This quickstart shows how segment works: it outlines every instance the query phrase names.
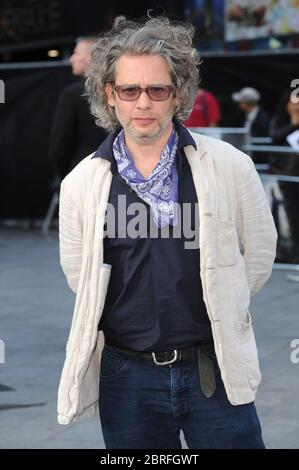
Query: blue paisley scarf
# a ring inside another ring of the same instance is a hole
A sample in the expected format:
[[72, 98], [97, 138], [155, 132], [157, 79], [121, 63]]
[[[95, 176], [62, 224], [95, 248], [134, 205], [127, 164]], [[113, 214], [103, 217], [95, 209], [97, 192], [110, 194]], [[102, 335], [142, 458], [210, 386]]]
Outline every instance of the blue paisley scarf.
[[121, 176], [143, 201], [150, 205], [154, 222], [158, 228], [164, 228], [167, 224], [176, 225], [175, 208], [175, 204], [178, 200], [178, 177], [175, 159], [178, 143], [178, 134], [174, 128], [170, 137], [161, 154], [160, 160], [148, 178], [145, 178], [135, 167], [134, 161], [125, 144], [123, 129], [116, 137], [113, 144], [113, 151], [115, 159], [117, 163], [118, 171]]

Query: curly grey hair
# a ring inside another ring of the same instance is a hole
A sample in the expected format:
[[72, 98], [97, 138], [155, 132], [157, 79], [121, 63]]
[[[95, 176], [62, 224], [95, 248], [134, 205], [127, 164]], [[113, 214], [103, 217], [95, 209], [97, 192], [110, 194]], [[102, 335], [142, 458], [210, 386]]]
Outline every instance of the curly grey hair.
[[141, 22], [127, 20], [123, 15], [115, 18], [111, 31], [101, 34], [91, 50], [91, 61], [85, 84], [86, 95], [90, 104], [90, 109], [96, 120], [97, 125], [109, 131], [117, 129], [120, 125], [113, 107], [108, 105], [105, 87], [107, 83], [114, 82], [116, 62], [123, 54], [132, 55], [161, 55], [170, 65], [172, 83], [180, 90], [180, 105], [175, 111], [175, 117], [179, 120], [184, 120], [190, 112], [195, 100], [199, 83], [199, 73], [198, 66], [200, 62], [199, 53], [192, 45], [195, 30], [192, 24], [178, 22], [171, 22], [167, 17], [151, 18]]

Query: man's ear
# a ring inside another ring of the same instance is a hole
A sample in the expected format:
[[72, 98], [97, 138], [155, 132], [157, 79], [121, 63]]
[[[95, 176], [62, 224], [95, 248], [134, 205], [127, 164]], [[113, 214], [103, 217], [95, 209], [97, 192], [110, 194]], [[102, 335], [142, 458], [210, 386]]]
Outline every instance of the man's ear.
[[107, 83], [105, 86], [105, 90], [107, 97], [107, 101], [110, 106], [113, 107], [115, 106], [115, 100], [114, 91], [112, 86], [111, 83]]

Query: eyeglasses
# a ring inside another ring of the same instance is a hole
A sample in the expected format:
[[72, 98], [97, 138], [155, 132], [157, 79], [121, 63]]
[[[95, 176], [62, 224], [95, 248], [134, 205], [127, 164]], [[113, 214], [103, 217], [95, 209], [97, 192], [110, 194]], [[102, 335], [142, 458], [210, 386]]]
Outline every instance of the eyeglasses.
[[121, 100], [128, 101], [137, 101], [144, 90], [152, 101], [164, 101], [168, 99], [171, 93], [171, 92], [175, 93], [175, 85], [154, 85], [143, 88], [138, 86], [122, 85], [115, 86], [114, 84], [114, 88], [118, 96]]

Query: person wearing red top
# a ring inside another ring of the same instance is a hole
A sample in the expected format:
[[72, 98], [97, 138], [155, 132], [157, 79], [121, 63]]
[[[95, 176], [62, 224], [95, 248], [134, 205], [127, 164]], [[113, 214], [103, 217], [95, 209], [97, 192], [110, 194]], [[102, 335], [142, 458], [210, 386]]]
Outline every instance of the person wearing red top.
[[217, 126], [221, 118], [220, 106], [215, 96], [210, 92], [202, 88], [199, 88], [198, 93], [191, 112], [187, 119], [185, 120], [184, 125], [187, 127], [213, 127]]

